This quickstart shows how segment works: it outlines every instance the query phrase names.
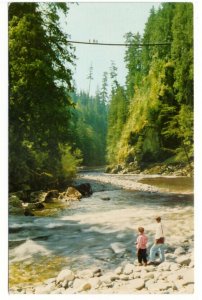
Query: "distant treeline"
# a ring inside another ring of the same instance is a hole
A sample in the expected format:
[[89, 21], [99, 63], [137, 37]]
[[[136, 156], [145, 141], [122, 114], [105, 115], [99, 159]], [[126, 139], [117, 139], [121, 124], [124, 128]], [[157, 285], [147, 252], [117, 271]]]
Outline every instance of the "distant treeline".
[[[124, 40], [128, 45], [125, 55], [125, 61], [127, 69], [126, 83], [124, 87], [117, 82], [117, 68], [113, 62], [110, 70], [111, 84], [111, 90], [108, 94], [108, 79], [105, 71], [101, 84], [101, 90], [97, 92], [95, 96], [89, 96], [89, 92], [79, 92], [74, 90], [72, 68], [75, 63], [74, 47], [68, 42], [69, 38], [62, 30], [60, 24], [60, 17], [62, 13], [68, 18], [68, 6], [64, 3], [10, 3], [9, 8], [9, 178], [10, 190], [25, 189], [38, 189], [64, 185], [75, 176], [78, 164], [92, 166], [108, 163], [109, 165], [136, 163], [140, 166], [155, 162], [190, 162], [193, 158], [193, 8], [191, 3], [164, 3], [156, 12], [153, 8], [146, 24], [143, 36], [138, 33], [127, 33]], [[154, 43], [167, 42], [171, 45], [136, 47], [141, 43]]]

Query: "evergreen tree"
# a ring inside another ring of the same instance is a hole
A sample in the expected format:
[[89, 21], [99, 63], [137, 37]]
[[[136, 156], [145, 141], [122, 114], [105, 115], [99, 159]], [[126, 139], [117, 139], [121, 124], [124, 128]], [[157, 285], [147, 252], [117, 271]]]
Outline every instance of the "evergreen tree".
[[35, 187], [40, 188], [42, 181], [41, 176], [45, 175], [54, 182], [58, 182], [59, 178], [64, 176], [61, 160], [62, 154], [61, 145], [65, 145], [68, 141], [68, 137], [69, 133], [68, 124], [70, 116], [68, 107], [72, 104], [67, 92], [72, 90], [72, 74], [70, 69], [65, 66], [73, 63], [74, 57], [71, 48], [67, 41], [68, 39], [67, 35], [62, 32], [59, 25], [59, 11], [66, 13], [68, 10], [65, 4], [45, 4], [41, 5], [37, 3], [11, 3], [9, 6], [9, 157], [10, 189], [19, 188], [24, 184], [28, 184], [33, 188]]
[[117, 76], [117, 70], [118, 70], [116, 66], [114, 61], [111, 61], [110, 71], [111, 85], [111, 95], [113, 95], [118, 87], [119, 86], [117, 78], [118, 74]]
[[172, 59], [175, 64], [175, 73], [174, 71], [175, 81], [174, 86], [176, 90], [176, 97], [179, 103], [189, 105], [193, 108], [193, 3], [178, 3], [176, 5], [175, 14], [173, 20], [172, 30], [173, 34], [172, 51]]
[[128, 109], [127, 100], [124, 89], [120, 86], [118, 86], [116, 90], [113, 91], [112, 97], [109, 105], [108, 122], [107, 144], [107, 159], [109, 163], [113, 163], [116, 161], [117, 147], [118, 142], [121, 136], [122, 130], [126, 121]]
[[141, 48], [137, 46], [141, 43], [141, 37], [139, 33], [138, 32], [135, 36], [130, 32], [125, 35], [125, 37], [126, 43], [131, 45], [127, 48], [125, 55], [125, 58], [126, 66], [128, 73], [126, 77], [126, 84], [127, 94], [130, 100], [134, 96], [135, 86], [139, 86], [141, 84], [142, 72], [142, 50]]
[[100, 93], [102, 101], [105, 103], [107, 103], [108, 99], [108, 73], [106, 72], [103, 73], [102, 85], [101, 89], [101, 93]]
[[93, 79], [93, 68], [92, 63], [89, 70], [89, 73], [87, 77], [88, 81], [89, 79], [89, 84], [88, 95], [90, 95], [90, 92], [91, 82]]
[[76, 105], [76, 111], [74, 111], [73, 124], [72, 130], [75, 134], [74, 135], [74, 148], [80, 149], [83, 159], [83, 165], [88, 166], [102, 165], [105, 164], [106, 139], [107, 121], [107, 111], [106, 104], [103, 100], [100, 95], [100, 91], [97, 91], [96, 96], [90, 98], [89, 95], [82, 91], [80, 94], [73, 94], [72, 97]]

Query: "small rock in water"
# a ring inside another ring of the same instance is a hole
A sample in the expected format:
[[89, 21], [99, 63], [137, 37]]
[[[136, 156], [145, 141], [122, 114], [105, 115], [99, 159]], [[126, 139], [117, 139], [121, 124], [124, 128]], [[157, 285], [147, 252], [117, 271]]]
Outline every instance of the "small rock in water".
[[116, 242], [114, 243], [113, 243], [110, 245], [112, 250], [114, 251], [114, 253], [118, 254], [123, 253], [127, 250], [126, 249], [123, 243]]
[[102, 200], [109, 201], [110, 199], [110, 197], [101, 197]]

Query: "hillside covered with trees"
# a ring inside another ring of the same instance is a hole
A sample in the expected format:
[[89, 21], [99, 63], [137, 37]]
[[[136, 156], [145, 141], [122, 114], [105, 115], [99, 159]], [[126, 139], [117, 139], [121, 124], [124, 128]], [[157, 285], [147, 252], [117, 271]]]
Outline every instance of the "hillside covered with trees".
[[[127, 48], [125, 55], [125, 61], [127, 69], [126, 86], [124, 87], [117, 86], [113, 93], [109, 106], [107, 146], [107, 155], [108, 163], [114, 166], [119, 165], [131, 166], [131, 169], [143, 169], [152, 164], [159, 163], [173, 163], [190, 164], [193, 159], [193, 7], [191, 3], [165, 3], [156, 11], [152, 9], [146, 25], [142, 38], [139, 33], [127, 33], [125, 36], [126, 43], [131, 45]], [[140, 48], [138, 44], [144, 44]], [[163, 45], [154, 45], [159, 43]]]

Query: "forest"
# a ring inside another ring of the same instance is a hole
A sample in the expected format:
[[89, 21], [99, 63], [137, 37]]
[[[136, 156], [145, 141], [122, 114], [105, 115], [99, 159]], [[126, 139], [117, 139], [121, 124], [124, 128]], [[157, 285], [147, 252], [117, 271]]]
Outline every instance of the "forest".
[[[178, 164], [191, 165], [193, 161], [193, 79], [194, 75], [193, 64], [193, 5], [189, 3], [163, 3], [158, 10], [152, 9], [148, 19], [142, 36], [137, 32], [129, 32], [125, 34], [125, 43], [129, 44], [125, 51], [125, 62], [127, 73], [124, 86], [120, 85], [117, 79], [118, 69], [113, 61], [110, 70], [106, 70], [100, 83], [101, 89], [97, 91], [95, 96], [90, 96], [89, 91], [79, 91], [74, 87], [72, 66], [76, 64], [74, 46], [70, 43], [68, 34], [64, 33], [61, 27], [60, 20], [61, 13], [68, 19], [68, 4], [55, 2], [45, 3], [10, 3], [9, 8], [9, 187], [10, 191], [31, 189], [36, 190], [63, 186], [75, 176], [79, 166], [109, 166], [109, 171], [118, 165], [129, 166], [133, 170], [138, 169], [142, 170], [153, 164]], [[111, 79], [110, 91], [108, 94], [108, 74]]]

